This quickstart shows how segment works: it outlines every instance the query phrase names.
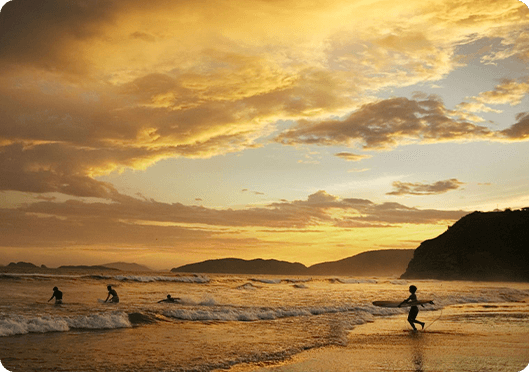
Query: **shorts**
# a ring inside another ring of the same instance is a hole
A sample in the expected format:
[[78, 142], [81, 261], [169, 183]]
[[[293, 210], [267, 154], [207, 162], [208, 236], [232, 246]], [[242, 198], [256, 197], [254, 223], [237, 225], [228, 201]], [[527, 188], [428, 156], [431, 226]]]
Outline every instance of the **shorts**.
[[419, 310], [417, 306], [412, 306], [409, 313], [408, 317], [408, 321], [415, 321], [418, 314]]

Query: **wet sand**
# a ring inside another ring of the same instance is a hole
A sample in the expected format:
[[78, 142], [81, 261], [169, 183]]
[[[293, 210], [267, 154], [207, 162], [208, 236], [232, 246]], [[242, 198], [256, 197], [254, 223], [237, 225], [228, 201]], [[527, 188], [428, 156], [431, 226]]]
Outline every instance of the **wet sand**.
[[297, 355], [280, 365], [238, 367], [232, 371], [275, 372], [365, 372], [388, 371], [439, 372], [453, 371], [458, 372], [518, 372], [528, 368], [529, 358], [529, 329], [527, 316], [510, 310], [495, 312], [485, 310], [475, 311], [456, 309], [446, 309], [444, 314], [433, 323], [429, 324], [438, 317], [434, 312], [425, 315], [421, 313], [427, 322], [426, 330], [414, 332], [407, 325], [405, 315], [382, 319], [357, 327], [349, 333], [347, 346], [310, 350]]

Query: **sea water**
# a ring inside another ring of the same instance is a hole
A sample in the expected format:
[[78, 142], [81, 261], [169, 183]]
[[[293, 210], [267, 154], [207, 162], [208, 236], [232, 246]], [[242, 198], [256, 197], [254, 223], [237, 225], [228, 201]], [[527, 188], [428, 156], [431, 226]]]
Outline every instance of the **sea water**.
[[[148, 273], [93, 274], [72, 272], [67, 274], [0, 273], [0, 359], [4, 367], [11, 371], [211, 371], [249, 364], [277, 363], [309, 349], [347, 346], [349, 332], [357, 326], [389, 317], [400, 317], [402, 329], [410, 328], [406, 321], [406, 309], [375, 307], [372, 302], [378, 300], [405, 300], [408, 296], [408, 285], [418, 286], [418, 299], [433, 299], [435, 304], [422, 307], [419, 317], [432, 330], [443, 321], [443, 309], [447, 315], [450, 309], [486, 309], [489, 314], [506, 304], [511, 306], [510, 314], [520, 327], [527, 327], [529, 316], [529, 283], [494, 283], [424, 280], [407, 281], [394, 278], [364, 278], [319, 276], [202, 275], [198, 274]], [[100, 303], [107, 296], [106, 285], [112, 285], [119, 295], [119, 304]], [[63, 292], [63, 305], [48, 302], [55, 285]], [[180, 303], [157, 303], [168, 294], [181, 299]]]

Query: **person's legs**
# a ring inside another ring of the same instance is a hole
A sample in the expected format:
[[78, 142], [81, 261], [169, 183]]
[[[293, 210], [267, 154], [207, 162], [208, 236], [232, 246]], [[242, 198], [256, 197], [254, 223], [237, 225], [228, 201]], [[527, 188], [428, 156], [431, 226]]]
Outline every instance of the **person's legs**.
[[418, 309], [416, 306], [412, 306], [409, 312], [408, 319], [408, 321], [414, 330], [416, 330], [415, 324], [413, 323], [418, 323], [422, 325], [423, 329], [424, 327], [424, 323], [418, 322], [416, 319], [416, 317], [418, 313]]

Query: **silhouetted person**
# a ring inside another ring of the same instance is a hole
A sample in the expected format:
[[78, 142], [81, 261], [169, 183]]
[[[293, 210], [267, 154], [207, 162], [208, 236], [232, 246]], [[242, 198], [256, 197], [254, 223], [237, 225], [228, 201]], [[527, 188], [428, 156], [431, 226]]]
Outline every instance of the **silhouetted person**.
[[116, 291], [109, 285], [107, 286], [108, 294], [108, 295], [105, 301], [103, 302], [107, 302], [109, 299], [110, 297], [110, 301], [109, 302], [117, 303], [119, 302], [119, 298]]
[[[420, 324], [422, 328], [423, 330], [424, 328], [425, 322], [421, 322], [416, 319], [417, 316], [419, 311], [418, 307], [416, 305], [412, 305], [409, 312], [408, 317], [408, 321], [414, 330], [417, 330], [416, 326], [415, 328], [415, 323]], [[411, 294], [408, 298], [398, 305], [398, 307], [406, 303], [416, 303], [417, 301], [417, 297], [415, 293], [417, 291], [417, 287], [413, 285], [409, 286], [409, 291]], [[424, 307], [423, 303], [421, 306]]]
[[53, 293], [52, 297], [48, 300], [48, 302], [55, 298], [55, 304], [62, 304], [62, 300], [63, 294], [58, 288], [59, 287], [54, 287], [53, 289]]
[[168, 294], [166, 299], [164, 299], [157, 302], [159, 303], [164, 302], [168, 302], [172, 303], [179, 302], [180, 300], [180, 298], [174, 298], [170, 296], [172, 295]]

